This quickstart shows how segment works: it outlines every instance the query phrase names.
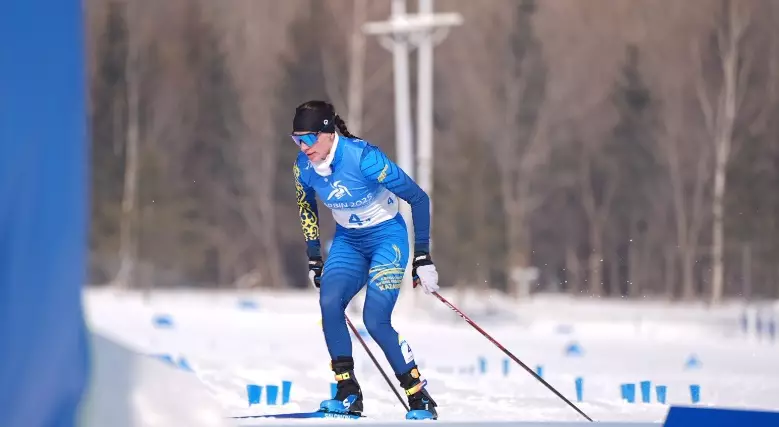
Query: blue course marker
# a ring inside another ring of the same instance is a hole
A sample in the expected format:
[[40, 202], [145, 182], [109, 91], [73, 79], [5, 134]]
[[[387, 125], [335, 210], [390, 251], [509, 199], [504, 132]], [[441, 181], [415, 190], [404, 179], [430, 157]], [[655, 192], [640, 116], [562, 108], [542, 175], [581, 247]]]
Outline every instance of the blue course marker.
[[667, 389], [668, 388], [664, 385], [658, 385], [655, 387], [656, 391], [656, 398], [659, 403], [664, 404], [666, 403]]
[[696, 384], [693, 384], [689, 386], [690, 393], [692, 404], [699, 403], [700, 399], [700, 386]]
[[278, 386], [274, 385], [266, 385], [266, 401], [268, 405], [275, 405], [277, 404], [278, 392]]
[[535, 369], [535, 371], [538, 376], [543, 378], [544, 373], [544, 369], [542, 365], [537, 365]]
[[627, 401], [629, 403], [635, 403], [635, 384], [631, 383], [621, 384], [621, 391], [622, 399]]
[[640, 383], [641, 397], [643, 403], [650, 403], [651, 399], [651, 381], [641, 381]]
[[583, 379], [582, 377], [578, 377], [576, 378], [575, 379], [575, 387], [577, 399], [578, 402], [582, 402], [583, 398]]
[[282, 404], [286, 404], [290, 402], [290, 398], [292, 382], [290, 381], [283, 381], [282, 384]]
[[258, 404], [260, 403], [262, 387], [254, 384], [250, 384], [246, 386], [249, 405]]

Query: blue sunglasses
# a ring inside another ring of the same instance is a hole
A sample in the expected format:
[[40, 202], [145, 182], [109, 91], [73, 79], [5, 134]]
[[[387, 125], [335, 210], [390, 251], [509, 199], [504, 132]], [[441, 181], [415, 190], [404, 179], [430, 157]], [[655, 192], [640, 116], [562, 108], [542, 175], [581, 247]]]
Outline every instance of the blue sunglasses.
[[314, 133], [298, 134], [292, 134], [290, 135], [295, 143], [299, 146], [303, 143], [310, 147], [315, 144], [318, 138], [319, 132]]

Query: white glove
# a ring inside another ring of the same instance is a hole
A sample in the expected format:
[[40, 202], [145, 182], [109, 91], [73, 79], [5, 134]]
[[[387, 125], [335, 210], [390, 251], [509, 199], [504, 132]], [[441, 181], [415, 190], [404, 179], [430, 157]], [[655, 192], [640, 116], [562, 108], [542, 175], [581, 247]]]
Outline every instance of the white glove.
[[413, 287], [421, 286], [426, 294], [430, 294], [439, 290], [438, 281], [438, 274], [435, 266], [429, 254], [425, 253], [416, 254], [412, 266]]

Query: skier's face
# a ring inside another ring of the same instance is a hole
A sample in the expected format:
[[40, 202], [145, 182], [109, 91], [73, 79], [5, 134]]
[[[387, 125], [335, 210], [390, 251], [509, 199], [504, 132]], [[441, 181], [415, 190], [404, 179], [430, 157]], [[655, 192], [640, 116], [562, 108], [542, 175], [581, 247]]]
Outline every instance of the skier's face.
[[334, 134], [322, 133], [302, 133], [293, 135], [298, 138], [294, 138], [299, 144], [301, 151], [305, 153], [309, 160], [316, 163], [324, 160], [329, 153], [333, 143], [334, 138]]

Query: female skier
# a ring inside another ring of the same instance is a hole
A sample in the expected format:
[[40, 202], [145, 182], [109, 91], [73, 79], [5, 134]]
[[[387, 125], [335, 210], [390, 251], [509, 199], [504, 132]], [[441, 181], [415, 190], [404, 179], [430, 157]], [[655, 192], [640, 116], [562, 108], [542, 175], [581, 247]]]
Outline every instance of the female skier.
[[[363, 320], [368, 332], [381, 348], [407, 396], [410, 409], [406, 419], [437, 419], [436, 404], [425, 388], [427, 381], [421, 379], [409, 344], [401, 338], [391, 324], [391, 314], [398, 297], [408, 257], [407, 225], [398, 211], [398, 197], [410, 203], [415, 234], [414, 257], [412, 265], [413, 287], [421, 286], [427, 294], [438, 290], [438, 275], [429, 253], [429, 235], [430, 213], [428, 196], [413, 180], [377, 147], [352, 135], [331, 104], [323, 101], [309, 101], [296, 108], [291, 136], [300, 149], [293, 168], [298, 206], [303, 233], [307, 246], [309, 277], [313, 286], [318, 289], [324, 335], [337, 385], [337, 392], [333, 399], [323, 401], [320, 408], [325, 411], [362, 413], [363, 409], [363, 396], [354, 372], [351, 341], [345, 320], [345, 310], [352, 297], [367, 283]], [[320, 247], [316, 194], [331, 211], [336, 222], [336, 229], [327, 260], [323, 263]]]

